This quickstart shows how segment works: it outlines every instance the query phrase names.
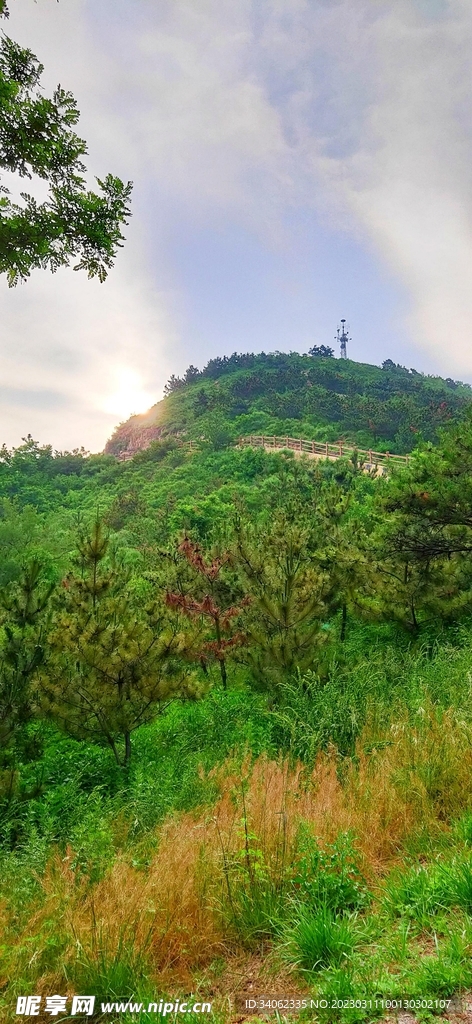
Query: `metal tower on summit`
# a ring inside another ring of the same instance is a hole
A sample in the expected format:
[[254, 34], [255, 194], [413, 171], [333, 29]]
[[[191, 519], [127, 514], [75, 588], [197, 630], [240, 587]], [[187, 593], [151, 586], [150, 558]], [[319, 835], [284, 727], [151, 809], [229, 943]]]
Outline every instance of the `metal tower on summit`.
[[337, 329], [337, 340], [340, 344], [340, 354], [341, 358], [347, 359], [347, 342], [352, 340], [349, 336], [348, 332], [348, 328], [346, 328], [346, 320], [341, 318], [341, 325]]

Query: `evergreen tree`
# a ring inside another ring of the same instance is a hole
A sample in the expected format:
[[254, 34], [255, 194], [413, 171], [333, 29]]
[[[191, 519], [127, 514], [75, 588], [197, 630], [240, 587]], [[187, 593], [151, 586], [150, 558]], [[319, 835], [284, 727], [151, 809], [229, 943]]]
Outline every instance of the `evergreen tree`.
[[171, 394], [175, 391], [179, 390], [185, 386], [185, 380], [176, 376], [173, 373], [167, 382], [164, 387], [164, 394], [167, 395]]
[[375, 564], [376, 584], [372, 587], [373, 605], [383, 616], [398, 620], [417, 633], [422, 624], [436, 619], [453, 620], [472, 605], [472, 415], [468, 414], [461, 423], [442, 433], [440, 444], [434, 448], [430, 445], [417, 452], [409, 467], [395, 474], [383, 485], [378, 502], [378, 524], [371, 544], [376, 551]]
[[[340, 641], [344, 642], [346, 635], [348, 612], [359, 611], [361, 595], [365, 587], [368, 563], [365, 548], [365, 534], [361, 524], [350, 513], [354, 489], [346, 490], [332, 481], [320, 494], [315, 504], [314, 517], [316, 524], [316, 537], [315, 560], [325, 578], [326, 584], [325, 601], [330, 614], [341, 612]], [[351, 482], [354, 486], [355, 474], [358, 467], [354, 466]]]
[[323, 345], [319, 346], [315, 345], [307, 351], [309, 355], [315, 357], [334, 357], [334, 351], [332, 347]]
[[318, 669], [325, 635], [321, 629], [326, 613], [327, 578], [317, 564], [313, 551], [313, 538], [310, 526], [302, 527], [285, 512], [275, 512], [272, 523], [261, 529], [238, 526], [235, 543], [235, 556], [245, 594], [251, 600], [243, 622], [247, 638], [244, 655], [258, 684], [275, 694], [281, 682], [297, 670]]
[[35, 706], [35, 688], [32, 682], [37, 669], [43, 663], [45, 651], [46, 615], [54, 585], [49, 579], [44, 565], [39, 558], [32, 558], [23, 568], [19, 579], [6, 588], [2, 595], [1, 601], [3, 624], [3, 638], [0, 648], [0, 751], [3, 757], [12, 746], [20, 729], [32, 719]]
[[151, 721], [173, 698], [197, 696], [197, 687], [191, 675], [182, 666], [181, 655], [186, 640], [156, 601], [141, 611], [134, 606], [127, 593], [128, 576], [119, 566], [105, 563], [109, 541], [101, 521], [97, 519], [90, 533], [82, 535], [78, 544], [78, 571], [64, 579], [63, 598], [50, 638], [50, 654], [47, 664], [39, 671], [43, 712], [52, 717], [64, 730], [77, 739], [90, 739], [110, 746], [118, 763], [126, 767], [130, 761], [132, 732], [141, 725]]
[[389, 515], [391, 524], [391, 544], [393, 550], [407, 552], [409, 557], [417, 562], [459, 556], [469, 558], [472, 553], [472, 413], [468, 412], [460, 423], [442, 433], [439, 446], [429, 446], [416, 454], [409, 468], [391, 479], [382, 500], [383, 510]]
[[416, 560], [409, 558], [407, 552], [393, 551], [389, 548], [388, 530], [371, 538], [371, 559], [364, 592], [360, 602], [363, 611], [375, 619], [398, 623], [410, 633], [417, 635], [424, 626], [441, 620], [451, 620], [463, 611], [472, 600], [471, 579], [464, 589], [461, 585], [456, 566], [452, 563], [433, 560]]
[[201, 375], [199, 369], [192, 364], [187, 368], [187, 369], [184, 375], [184, 380], [186, 384], [191, 384], [198, 380]]

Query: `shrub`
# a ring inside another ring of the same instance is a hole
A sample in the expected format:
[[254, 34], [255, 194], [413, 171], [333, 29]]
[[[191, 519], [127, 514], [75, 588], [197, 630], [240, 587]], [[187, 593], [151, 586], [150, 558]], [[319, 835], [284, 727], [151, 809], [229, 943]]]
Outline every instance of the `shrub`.
[[302, 821], [297, 842], [298, 854], [294, 873], [291, 883], [298, 899], [313, 911], [324, 905], [334, 913], [357, 910], [364, 906], [369, 896], [366, 884], [358, 868], [358, 858], [353, 847], [351, 833], [340, 833], [335, 842], [322, 848], [317, 843], [310, 829]]

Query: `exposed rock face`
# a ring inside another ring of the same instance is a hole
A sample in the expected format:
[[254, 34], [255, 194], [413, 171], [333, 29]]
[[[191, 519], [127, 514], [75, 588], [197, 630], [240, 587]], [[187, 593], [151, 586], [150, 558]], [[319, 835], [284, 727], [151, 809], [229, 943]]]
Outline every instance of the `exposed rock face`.
[[158, 407], [154, 406], [148, 413], [131, 417], [128, 421], [118, 426], [104, 448], [104, 452], [115, 456], [118, 460], [123, 461], [130, 459], [139, 451], [148, 448], [152, 441], [159, 439], [165, 432], [164, 428], [159, 423]]

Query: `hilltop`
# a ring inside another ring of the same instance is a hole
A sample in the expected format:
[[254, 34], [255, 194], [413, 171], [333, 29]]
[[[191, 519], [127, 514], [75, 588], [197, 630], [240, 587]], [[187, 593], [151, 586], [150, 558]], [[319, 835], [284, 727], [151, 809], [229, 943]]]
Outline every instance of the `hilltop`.
[[[23, 445], [9, 453], [5, 447], [0, 457], [0, 497], [3, 502], [4, 530], [10, 539], [10, 517], [18, 521], [19, 510], [47, 518], [48, 527], [62, 535], [64, 529], [99, 510], [129, 549], [139, 548], [145, 535], [153, 536], [158, 526], [161, 542], [169, 540], [180, 530], [189, 529], [206, 541], [219, 533], [232, 518], [236, 500], [262, 516], [287, 486], [287, 472], [296, 488], [294, 462], [280, 453], [238, 448], [234, 443], [240, 436], [260, 433], [328, 442], [338, 441], [399, 455], [411, 452], [420, 441], [437, 442], [441, 427], [461, 421], [471, 406], [472, 389], [462, 382], [424, 375], [387, 361], [382, 367], [341, 359], [277, 353], [238, 355], [211, 360], [202, 371], [190, 366], [183, 378], [170, 378], [164, 398], [143, 415], [134, 416], [117, 428], [102, 454], [89, 455], [84, 451], [58, 453], [29, 437]], [[9, 553], [0, 572], [0, 581], [11, 577]], [[319, 470], [328, 480], [339, 471], [327, 465]], [[192, 452], [181, 441], [196, 441], [198, 450]], [[24, 543], [24, 533], [19, 529], [18, 544]]]
[[165, 438], [206, 439], [222, 448], [244, 434], [257, 433], [298, 436], [325, 442], [342, 440], [363, 448], [373, 447], [402, 454], [410, 452], [421, 440], [436, 441], [438, 430], [463, 412], [472, 399], [472, 387], [452, 379], [426, 375], [388, 360], [380, 366], [327, 357], [275, 352], [271, 354], [239, 354], [210, 360], [202, 371], [191, 365], [182, 378], [172, 376], [166, 386], [166, 397], [143, 415], [135, 415], [117, 428], [105, 447], [105, 453], [125, 459]]

